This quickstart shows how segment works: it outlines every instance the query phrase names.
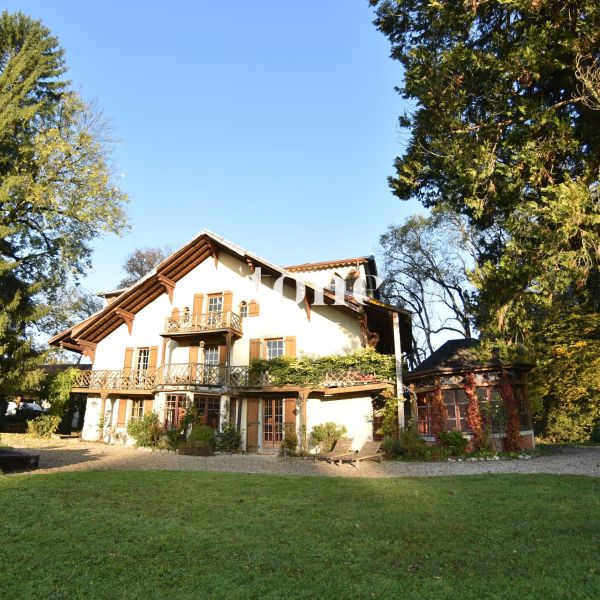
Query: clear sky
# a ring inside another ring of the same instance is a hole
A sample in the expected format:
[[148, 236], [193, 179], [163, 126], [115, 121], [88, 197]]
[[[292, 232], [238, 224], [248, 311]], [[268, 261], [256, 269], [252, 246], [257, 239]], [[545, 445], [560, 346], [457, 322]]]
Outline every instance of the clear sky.
[[397, 201], [387, 186], [387, 176], [393, 173], [393, 160], [402, 150], [396, 121], [407, 105], [393, 89], [402, 82], [401, 66], [389, 58], [389, 42], [372, 24], [373, 14], [366, 0], [244, 1], [149, 2], [104, 0], [100, 2], [44, 0], [4, 3], [9, 12], [19, 10], [43, 21], [61, 41], [70, 69], [68, 75], [86, 98], [95, 98], [115, 123], [117, 137], [124, 141], [117, 151], [121, 185], [131, 194], [132, 232], [122, 239], [110, 236], [97, 243], [93, 271], [83, 283], [95, 291], [113, 289], [121, 278], [120, 266], [125, 255], [139, 245], [180, 247], [202, 229], [208, 229], [281, 266], [371, 254], [386, 226], [422, 209], [420, 204]]

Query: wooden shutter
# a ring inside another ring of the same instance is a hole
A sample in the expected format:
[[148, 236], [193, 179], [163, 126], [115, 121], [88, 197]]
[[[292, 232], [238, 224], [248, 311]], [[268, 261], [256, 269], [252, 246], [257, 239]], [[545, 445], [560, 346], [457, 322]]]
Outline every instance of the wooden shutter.
[[178, 308], [173, 308], [171, 314], [171, 318], [176, 319], [180, 318], [179, 317], [180, 312]]
[[294, 336], [290, 336], [285, 338], [285, 354], [286, 356], [295, 357], [296, 355], [296, 337]]
[[124, 370], [126, 371], [130, 371], [132, 367], [133, 360], [134, 348], [130, 347], [127, 347], [125, 353], [124, 366]]
[[248, 316], [251, 317], [259, 316], [259, 305], [255, 300], [251, 300], [248, 306]]
[[250, 339], [250, 361], [261, 358], [261, 342], [260, 338], [256, 339]]
[[119, 401], [118, 416], [117, 427], [125, 427], [126, 423], [127, 400], [128, 399], [120, 399]]
[[198, 343], [194, 343], [196, 344], [190, 344], [189, 353], [189, 363], [198, 363], [199, 347]]
[[296, 434], [296, 417], [297, 413], [296, 400], [295, 398], [285, 398], [285, 433]]
[[203, 294], [195, 294], [194, 296], [193, 309], [193, 314], [202, 314], [203, 304]]
[[153, 346], [150, 348], [149, 357], [148, 370], [151, 371], [155, 372], [156, 371], [158, 355], [158, 346]]
[[143, 410], [144, 414], [147, 414], [152, 412], [153, 410], [153, 406], [154, 400], [145, 400], [144, 403]]
[[227, 348], [226, 344], [223, 344], [219, 346], [219, 364], [224, 366], [227, 362]]
[[225, 291], [223, 294], [223, 311], [231, 311], [232, 309], [232, 292], [230, 291]]
[[259, 426], [258, 413], [259, 415], [259, 398], [255, 397], [249, 397], [247, 400], [247, 429], [246, 452], [257, 452], [259, 448], [258, 440]]

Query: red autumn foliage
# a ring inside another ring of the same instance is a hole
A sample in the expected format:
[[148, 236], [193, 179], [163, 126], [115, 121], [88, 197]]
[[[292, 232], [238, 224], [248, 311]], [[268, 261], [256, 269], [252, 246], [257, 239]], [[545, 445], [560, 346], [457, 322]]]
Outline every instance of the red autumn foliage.
[[508, 452], [518, 452], [520, 449], [520, 424], [518, 410], [512, 387], [503, 371], [501, 381], [497, 384], [497, 388], [501, 396], [507, 416], [506, 436], [503, 442], [504, 450]]
[[431, 433], [435, 435], [437, 444], [440, 444], [439, 435], [440, 433], [445, 430], [445, 424], [447, 416], [447, 411], [443, 401], [443, 394], [439, 382], [436, 382], [431, 398]]
[[484, 434], [483, 422], [480, 411], [478, 401], [474, 376], [473, 374], [466, 374], [465, 392], [469, 402], [466, 419], [468, 424], [472, 431], [472, 438], [471, 442], [474, 449], [481, 450], [485, 445], [486, 440]]

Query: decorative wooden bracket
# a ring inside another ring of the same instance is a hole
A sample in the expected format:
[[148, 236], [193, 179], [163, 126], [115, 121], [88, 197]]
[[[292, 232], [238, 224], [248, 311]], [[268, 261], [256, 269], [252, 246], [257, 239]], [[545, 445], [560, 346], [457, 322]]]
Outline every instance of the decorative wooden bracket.
[[97, 343], [89, 342], [81, 340], [75, 340], [76, 343], [73, 344], [65, 342], [61, 342], [60, 346], [67, 349], [82, 353], [89, 358], [93, 363], [95, 359], [95, 354]]
[[122, 318], [126, 325], [127, 325], [130, 337], [132, 333], [132, 327], [135, 316], [134, 314], [118, 307], [115, 312], [118, 316]]
[[158, 280], [164, 287], [169, 296], [170, 302], [172, 305], [173, 301], [173, 294], [175, 287], [176, 283], [173, 281], [162, 275], [158, 275]]
[[253, 263], [250, 257], [246, 257], [246, 260], [249, 267], [252, 273], [256, 272], [255, 271], [255, 268]]
[[212, 252], [215, 263], [215, 268], [218, 269], [218, 262], [219, 250], [211, 239], [208, 239], [207, 242]]
[[359, 323], [361, 328], [362, 340], [362, 344], [363, 348], [367, 346], [367, 338], [368, 330], [366, 313], [363, 308], [360, 318], [359, 316]]
[[305, 300], [306, 311], [308, 320], [310, 323], [311, 317], [311, 311], [308, 295], [305, 295], [304, 302]]

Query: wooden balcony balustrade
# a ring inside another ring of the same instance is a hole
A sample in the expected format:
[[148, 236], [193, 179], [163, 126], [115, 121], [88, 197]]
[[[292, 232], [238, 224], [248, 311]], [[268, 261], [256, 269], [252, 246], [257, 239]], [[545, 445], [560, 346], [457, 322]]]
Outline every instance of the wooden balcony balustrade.
[[242, 318], [234, 312], [228, 310], [197, 314], [183, 314], [177, 317], [166, 317], [164, 335], [170, 335], [209, 332], [219, 330], [231, 330], [241, 335], [242, 333]]
[[[247, 366], [206, 365], [201, 363], [182, 363], [178, 364], [166, 364], [156, 369], [144, 371], [82, 371], [73, 387], [80, 390], [143, 390], [149, 393], [167, 387], [186, 386], [248, 388], [272, 387], [274, 384], [268, 371], [260, 372], [253, 371]], [[385, 383], [389, 383], [374, 375], [365, 374], [352, 370], [327, 372], [316, 387], [323, 390], [344, 389]]]

